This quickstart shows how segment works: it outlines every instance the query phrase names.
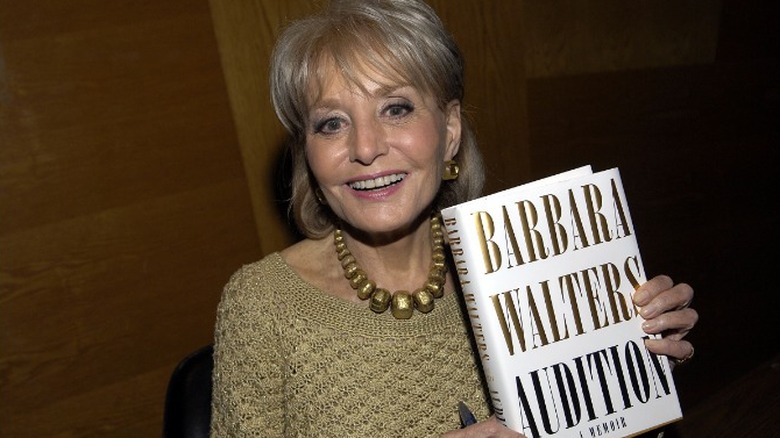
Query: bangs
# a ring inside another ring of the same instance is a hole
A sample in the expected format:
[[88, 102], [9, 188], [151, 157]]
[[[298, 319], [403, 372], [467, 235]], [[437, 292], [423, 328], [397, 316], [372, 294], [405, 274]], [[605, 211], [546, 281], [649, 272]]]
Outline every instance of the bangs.
[[[331, 79], [334, 71], [348, 83], [363, 94], [368, 94], [365, 84], [367, 78], [384, 88], [389, 89], [410, 85], [427, 94], [440, 95], [434, 87], [436, 82], [431, 72], [423, 68], [424, 63], [415, 50], [399, 38], [388, 42], [386, 32], [368, 23], [353, 23], [333, 27], [318, 37], [309, 52], [313, 57], [309, 59], [304, 89], [308, 90], [308, 104], [318, 100], [327, 81]], [[442, 106], [447, 102], [438, 102]]]
[[331, 7], [320, 15], [295, 22], [284, 30], [274, 50], [271, 79], [272, 98], [277, 115], [299, 145], [304, 143], [309, 107], [320, 98], [325, 86], [335, 73], [358, 92], [366, 94], [366, 78], [384, 87], [412, 86], [422, 93], [432, 96], [441, 110], [452, 100], [463, 98], [463, 65], [459, 50], [429, 6], [423, 2], [403, 2], [398, 0], [375, 2], [344, 0], [331, 2]]

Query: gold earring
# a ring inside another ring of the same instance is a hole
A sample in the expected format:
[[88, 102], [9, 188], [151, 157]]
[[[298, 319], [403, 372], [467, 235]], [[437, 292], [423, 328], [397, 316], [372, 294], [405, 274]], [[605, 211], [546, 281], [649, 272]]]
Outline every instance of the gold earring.
[[455, 160], [450, 160], [445, 163], [444, 171], [443, 173], [442, 180], [448, 181], [457, 179], [459, 175], [459, 166]]
[[315, 196], [319, 204], [323, 205], [327, 205], [327, 201], [321, 188], [317, 187], [314, 191]]

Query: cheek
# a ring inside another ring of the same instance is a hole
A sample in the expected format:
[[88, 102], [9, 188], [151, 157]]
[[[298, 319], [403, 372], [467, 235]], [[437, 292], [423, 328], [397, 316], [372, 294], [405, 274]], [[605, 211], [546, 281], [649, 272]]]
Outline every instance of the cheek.
[[306, 145], [305, 156], [307, 164], [317, 183], [323, 186], [333, 182], [336, 179], [343, 164], [343, 159], [338, 152], [332, 148], [323, 147], [326, 145]]
[[307, 141], [304, 147], [304, 154], [307, 164], [312, 168], [319, 167], [323, 167], [323, 161], [327, 159], [327, 154], [325, 153], [325, 149], [323, 145], [315, 141]]
[[419, 161], [423, 163], [427, 166], [441, 167], [441, 163], [444, 159], [446, 138], [446, 127], [442, 127], [439, 123], [429, 126], [410, 132], [404, 140], [406, 147], [415, 157]]
[[318, 184], [322, 178], [321, 171], [324, 166], [322, 162], [323, 157], [319, 154], [315, 152], [307, 145], [305, 151], [305, 160], [308, 168]]
[[429, 149], [429, 155], [428, 159], [432, 162], [432, 165], [439, 174], [443, 173], [443, 169], [446, 152], [445, 138], [441, 136], [432, 141], [436, 146]]

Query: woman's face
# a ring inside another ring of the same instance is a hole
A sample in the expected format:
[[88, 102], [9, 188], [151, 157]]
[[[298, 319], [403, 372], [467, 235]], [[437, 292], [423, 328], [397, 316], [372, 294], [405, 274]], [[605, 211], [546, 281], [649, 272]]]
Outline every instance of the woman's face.
[[402, 232], [410, 227], [432, 202], [440, 186], [444, 162], [455, 155], [459, 146], [461, 127], [459, 102], [453, 101], [442, 112], [434, 98], [411, 86], [383, 86], [391, 82], [380, 76], [374, 76], [374, 80], [364, 76], [360, 81], [365, 93], [331, 68], [309, 108], [305, 150], [308, 163], [331, 209], [344, 221], [359, 229], [369, 233]]

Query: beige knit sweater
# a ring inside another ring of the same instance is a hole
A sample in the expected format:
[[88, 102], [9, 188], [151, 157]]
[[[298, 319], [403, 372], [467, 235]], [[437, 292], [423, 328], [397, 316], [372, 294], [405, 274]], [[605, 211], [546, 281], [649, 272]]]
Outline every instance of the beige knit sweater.
[[428, 314], [415, 313], [410, 320], [395, 320], [389, 312], [376, 315], [365, 305], [350, 303], [331, 296], [305, 282], [286, 264], [277, 252], [258, 262], [245, 266], [235, 273], [225, 288], [218, 310], [215, 334], [215, 361], [211, 432], [214, 437], [262, 436], [267, 437], [431, 437], [459, 427], [457, 401], [464, 400], [481, 420], [489, 415], [469, 337], [456, 294], [449, 294], [436, 301], [434, 310]]

